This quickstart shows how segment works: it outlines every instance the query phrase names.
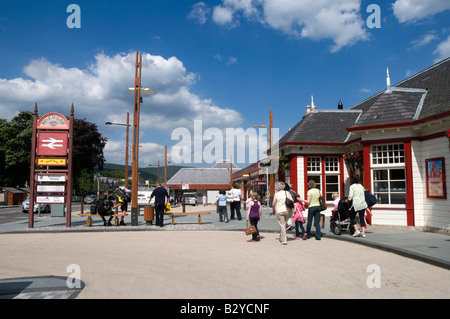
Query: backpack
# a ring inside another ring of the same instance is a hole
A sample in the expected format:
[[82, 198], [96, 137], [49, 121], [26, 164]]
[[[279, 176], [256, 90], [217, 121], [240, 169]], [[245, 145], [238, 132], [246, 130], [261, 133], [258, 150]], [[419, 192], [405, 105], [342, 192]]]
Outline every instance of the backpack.
[[112, 201], [109, 199], [104, 197], [100, 197], [97, 203], [96, 210], [99, 215], [111, 215], [112, 211]]
[[130, 201], [130, 197], [128, 193], [124, 190], [120, 188], [117, 188], [114, 192], [114, 194], [118, 202], [123, 203], [131, 202]]

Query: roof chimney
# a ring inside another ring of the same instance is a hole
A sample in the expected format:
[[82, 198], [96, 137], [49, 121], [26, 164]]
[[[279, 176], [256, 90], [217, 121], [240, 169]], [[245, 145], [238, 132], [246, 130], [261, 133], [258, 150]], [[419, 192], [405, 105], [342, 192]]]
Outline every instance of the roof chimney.
[[343, 110], [343, 105], [341, 101], [341, 99], [338, 104], [338, 110]]
[[306, 108], [307, 109], [306, 114], [309, 114], [311, 111], [311, 106], [309, 105], [307, 105]]

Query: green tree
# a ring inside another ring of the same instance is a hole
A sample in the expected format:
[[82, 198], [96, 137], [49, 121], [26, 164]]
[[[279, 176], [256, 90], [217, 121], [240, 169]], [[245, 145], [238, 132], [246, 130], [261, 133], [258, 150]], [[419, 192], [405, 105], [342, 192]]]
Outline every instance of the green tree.
[[83, 169], [77, 179], [78, 189], [79, 192], [84, 195], [86, 194], [90, 194], [94, 192], [94, 188], [95, 184], [94, 177], [92, 173], [92, 172], [87, 169]]
[[9, 122], [4, 119], [0, 120], [0, 148], [6, 152], [5, 167], [5, 172], [0, 178], [0, 184], [6, 186], [10, 186], [14, 187], [18, 185], [23, 186], [29, 179], [30, 171], [32, 122], [33, 113], [25, 111], [22, 111]]

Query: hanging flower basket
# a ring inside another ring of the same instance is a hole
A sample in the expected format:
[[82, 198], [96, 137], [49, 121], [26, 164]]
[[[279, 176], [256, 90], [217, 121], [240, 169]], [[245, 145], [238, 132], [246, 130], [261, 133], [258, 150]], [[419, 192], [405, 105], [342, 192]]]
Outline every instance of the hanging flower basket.
[[291, 161], [289, 156], [280, 156], [279, 159], [279, 165], [281, 169], [282, 173], [284, 173], [286, 169], [289, 169]]
[[350, 150], [343, 154], [343, 158], [346, 164], [350, 169], [350, 171], [355, 172], [359, 171], [362, 167], [363, 165], [363, 161], [362, 152], [358, 151], [359, 152], [355, 152], [352, 150]]

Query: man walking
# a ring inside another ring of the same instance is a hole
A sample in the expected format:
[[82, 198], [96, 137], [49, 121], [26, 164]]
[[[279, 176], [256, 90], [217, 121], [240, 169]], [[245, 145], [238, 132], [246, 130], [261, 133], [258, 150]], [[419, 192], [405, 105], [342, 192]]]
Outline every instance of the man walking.
[[164, 187], [162, 187], [161, 183], [158, 183], [156, 188], [153, 191], [151, 195], [150, 200], [150, 202], [154, 196], [155, 198], [155, 206], [156, 222], [156, 226], [164, 227], [163, 226], [165, 208], [169, 199], [169, 195], [167, 191]]

